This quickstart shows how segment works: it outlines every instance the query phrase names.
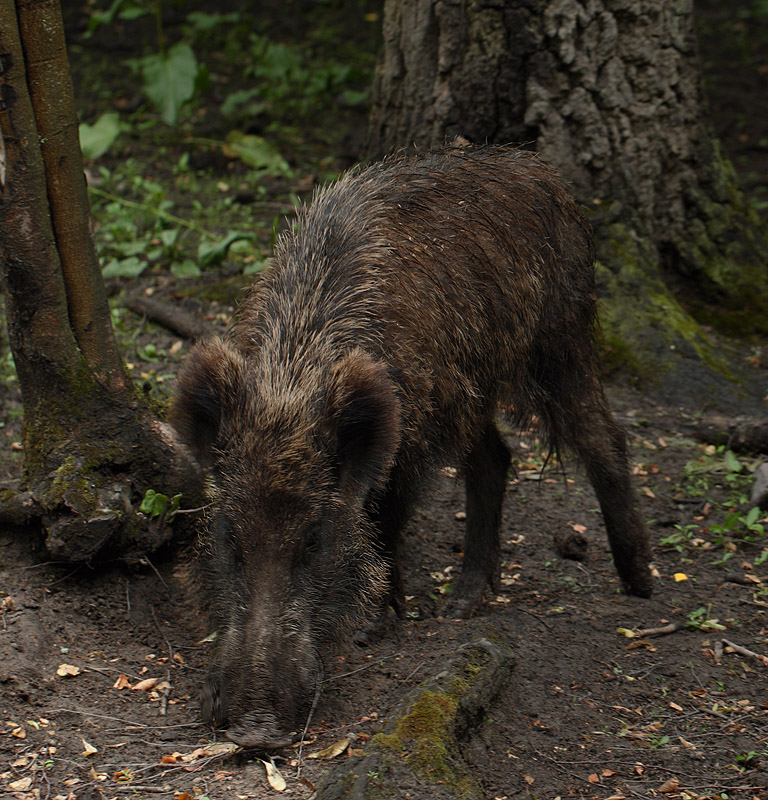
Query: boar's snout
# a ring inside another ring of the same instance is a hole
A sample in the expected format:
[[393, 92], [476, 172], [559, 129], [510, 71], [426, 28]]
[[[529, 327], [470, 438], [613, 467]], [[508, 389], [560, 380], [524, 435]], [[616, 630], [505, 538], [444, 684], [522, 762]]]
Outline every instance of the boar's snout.
[[288, 747], [293, 743], [294, 733], [285, 731], [271, 715], [258, 714], [246, 714], [238, 724], [231, 726], [226, 732], [226, 736], [235, 743], [243, 747], [264, 749], [268, 750]]
[[204, 722], [218, 728], [228, 726], [224, 733], [230, 740], [243, 747], [267, 749], [275, 749], [290, 746], [309, 706], [303, 692], [295, 690], [289, 694], [253, 700], [249, 703], [243, 697], [231, 698], [228, 692], [222, 689], [222, 685], [218, 678], [210, 677], [201, 691], [201, 709]]
[[306, 721], [322, 671], [317, 659], [308, 652], [279, 646], [273, 639], [269, 648], [264, 641], [259, 649], [261, 657], [253, 658], [254, 641], [245, 636], [234, 658], [231, 648], [226, 648], [216, 668], [210, 673], [201, 693], [201, 709], [204, 722], [218, 728], [224, 728], [225, 735], [236, 744], [250, 748], [275, 749], [289, 746]]

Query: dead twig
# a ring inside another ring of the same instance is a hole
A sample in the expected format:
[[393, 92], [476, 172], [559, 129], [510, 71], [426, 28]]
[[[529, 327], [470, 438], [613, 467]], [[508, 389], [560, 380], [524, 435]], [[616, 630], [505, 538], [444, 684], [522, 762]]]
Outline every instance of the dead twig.
[[303, 763], [303, 749], [304, 743], [322, 691], [323, 675], [317, 682], [316, 689], [312, 705], [308, 713], [306, 722], [302, 734], [299, 745], [297, 757], [297, 769], [296, 778], [300, 780]]
[[679, 630], [682, 626], [678, 623], [671, 623], [664, 626], [637, 631], [635, 634], [636, 638], [643, 638], [649, 636], [664, 635], [673, 633]]
[[140, 296], [126, 297], [125, 305], [136, 313], [144, 316], [165, 328], [187, 339], [195, 340], [203, 337], [211, 332], [211, 328], [198, 318], [182, 309], [156, 299]]
[[768, 667], [768, 656], [757, 653], [723, 638], [722, 643], [726, 646], [731, 648], [735, 652], [742, 655], [754, 658], [761, 662], [763, 666]]

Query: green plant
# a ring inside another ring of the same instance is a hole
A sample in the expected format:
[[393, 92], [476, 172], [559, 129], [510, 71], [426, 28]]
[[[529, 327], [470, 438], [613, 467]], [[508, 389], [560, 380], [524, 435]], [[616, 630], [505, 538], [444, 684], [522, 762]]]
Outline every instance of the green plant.
[[[231, 230], [220, 236], [195, 223], [171, 213], [174, 204], [163, 185], [144, 176], [133, 161], [129, 159], [113, 172], [102, 166], [99, 171], [103, 184], [122, 192], [120, 196], [104, 188], [90, 187], [97, 245], [103, 264], [104, 278], [135, 278], [151, 267], [167, 268], [174, 276], [181, 279], [199, 277], [201, 269], [219, 264], [226, 258], [232, 245], [240, 241], [252, 242], [255, 237], [253, 231]], [[190, 236], [198, 239], [197, 249], [188, 240]], [[258, 258], [250, 259], [263, 265], [263, 256], [258, 252]], [[140, 199], [133, 200], [125, 196], [129, 191]]]
[[[123, 21], [136, 20], [145, 16], [153, 17], [156, 38], [155, 50], [139, 58], [126, 60], [125, 64], [142, 76], [144, 92], [161, 115], [162, 120], [171, 127], [177, 124], [182, 107], [191, 100], [208, 79], [208, 71], [204, 65], [199, 64], [191, 46], [187, 41], [179, 41], [167, 48], [163, 24], [163, 0], [115, 0], [107, 10], [96, 9], [91, 14], [88, 27], [88, 34], [92, 34], [100, 25], [111, 25], [118, 19]], [[226, 20], [224, 15], [190, 15], [189, 31], [205, 30]]]
[[749, 751], [749, 752], [736, 756], [734, 760], [735, 765], [739, 771], [743, 771], [756, 768], [764, 757], [768, 754], [768, 752]]
[[87, 123], [81, 123], [79, 127], [79, 135], [81, 148], [83, 156], [86, 160], [96, 159], [108, 151], [121, 132], [120, 115], [116, 112], [104, 112], [92, 126]]
[[232, 92], [220, 108], [225, 116], [254, 116], [268, 111], [273, 117], [277, 111], [282, 116], [307, 115], [322, 102], [333, 96], [347, 107], [361, 104], [368, 99], [369, 91], [352, 88], [359, 83], [368, 84], [368, 70], [362, 71], [347, 63], [316, 57], [309, 59], [306, 54], [306, 48], [273, 40], [267, 36], [252, 33], [246, 74], [255, 84], [252, 88]]
[[726, 630], [726, 626], [721, 624], [718, 619], [711, 617], [711, 603], [705, 607], [701, 607], [689, 613], [687, 616], [686, 626], [697, 630], [706, 631], [719, 631]]
[[166, 494], [159, 493], [152, 489], [147, 489], [139, 509], [144, 514], [153, 520], [159, 517], [166, 522], [170, 523], [180, 506], [182, 494], [177, 494], [170, 498]]
[[675, 531], [668, 536], [663, 538], [659, 541], [659, 545], [663, 547], [669, 547], [674, 549], [681, 554], [686, 546], [691, 546], [694, 539], [694, 535], [699, 533], [700, 527], [696, 524], [689, 524], [685, 525], [675, 524]]

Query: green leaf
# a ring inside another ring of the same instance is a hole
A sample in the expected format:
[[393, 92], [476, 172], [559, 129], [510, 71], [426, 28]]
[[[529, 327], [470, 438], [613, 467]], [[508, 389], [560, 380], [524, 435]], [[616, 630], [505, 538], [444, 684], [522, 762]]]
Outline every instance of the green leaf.
[[201, 267], [207, 267], [219, 263], [223, 261], [231, 244], [240, 240], [251, 240], [255, 237], [253, 233], [231, 231], [222, 239], [213, 243], [202, 242], [198, 249], [198, 257]]
[[102, 271], [103, 278], [112, 278], [121, 277], [130, 278], [137, 277], [148, 267], [147, 262], [140, 259], [136, 255], [122, 260], [112, 260]]
[[145, 494], [140, 507], [141, 512], [153, 518], [160, 516], [163, 514], [168, 506], [168, 498], [166, 495], [159, 493], [152, 489], [148, 489]]
[[730, 472], [740, 472], [742, 468], [741, 463], [732, 451], [727, 450], [725, 454], [725, 462]]
[[[243, 105], [259, 98], [260, 92], [260, 88], [251, 88], [247, 89], [234, 91], [229, 94], [220, 108], [221, 113], [226, 116], [230, 116], [237, 110], [239, 106]], [[255, 107], [249, 109], [251, 113], [258, 113], [266, 107], [266, 103], [258, 103]]]
[[146, 492], [140, 506], [140, 511], [145, 514], [149, 515], [153, 507], [154, 501], [157, 494], [154, 490], [150, 488]]
[[748, 513], [745, 520], [745, 525], [749, 526], [754, 524], [760, 516], [761, 510], [759, 506], [754, 506]]
[[268, 258], [261, 258], [248, 262], [243, 270], [243, 274], [246, 276], [256, 274], [262, 271], [269, 265], [270, 259]]
[[183, 42], [179, 42], [169, 49], [167, 54], [152, 54], [139, 60], [144, 80], [144, 88], [151, 101], [160, 110], [163, 121], [170, 126], [177, 124], [180, 108], [194, 96], [199, 67], [194, 53], [189, 45]]
[[171, 228], [159, 231], [157, 235], [165, 248], [171, 248], [176, 242], [180, 232], [179, 228]]
[[168, 512], [169, 516], [174, 514], [180, 507], [182, 495], [181, 493], [174, 495], [171, 499], [170, 504], [168, 508]]
[[109, 149], [120, 133], [120, 118], [117, 112], [106, 112], [92, 125], [81, 123], [79, 127], [79, 137], [83, 158], [87, 160], [97, 159]]
[[240, 131], [234, 130], [227, 135], [223, 151], [225, 155], [237, 157], [250, 167], [259, 170], [263, 170], [270, 173], [287, 175], [290, 171], [289, 165], [274, 146], [262, 137], [246, 134]]
[[197, 263], [191, 259], [187, 258], [180, 262], [175, 261], [171, 264], [170, 271], [176, 277], [181, 279], [196, 278], [201, 275], [201, 270]]
[[239, 21], [239, 16], [237, 12], [233, 12], [225, 14], [213, 13], [209, 13], [200, 11], [194, 12], [187, 14], [186, 20], [192, 27], [195, 33], [206, 32], [217, 26], [225, 24], [235, 24]]

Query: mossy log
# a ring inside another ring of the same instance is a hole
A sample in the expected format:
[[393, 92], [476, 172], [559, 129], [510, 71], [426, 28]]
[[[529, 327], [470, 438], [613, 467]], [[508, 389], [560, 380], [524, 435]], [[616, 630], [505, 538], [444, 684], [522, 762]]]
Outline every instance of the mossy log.
[[460, 742], [465, 742], [473, 735], [509, 685], [514, 669], [514, 657], [506, 645], [480, 639], [461, 647], [443, 668], [408, 694], [397, 706], [381, 730], [369, 742], [363, 754], [349, 759], [331, 771], [317, 791], [316, 800], [377, 800], [384, 797], [400, 797], [400, 786], [418, 787], [420, 791], [434, 800], [462, 798], [479, 798], [483, 796], [469, 766], [462, 757]]

